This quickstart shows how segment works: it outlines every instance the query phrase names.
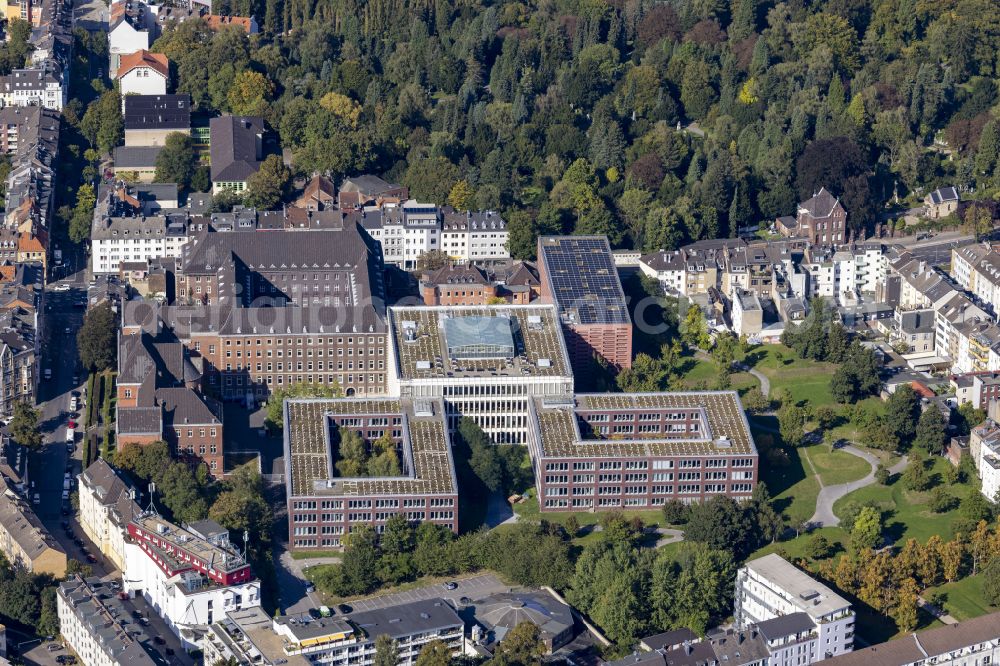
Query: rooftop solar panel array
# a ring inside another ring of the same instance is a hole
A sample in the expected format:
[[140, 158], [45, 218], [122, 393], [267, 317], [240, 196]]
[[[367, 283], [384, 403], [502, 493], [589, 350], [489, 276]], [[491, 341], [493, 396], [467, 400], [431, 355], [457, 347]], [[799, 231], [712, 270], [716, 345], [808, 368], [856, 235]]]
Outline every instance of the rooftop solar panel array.
[[591, 324], [630, 324], [624, 295], [607, 238], [602, 236], [569, 236], [565, 237], [544, 237], [539, 241], [540, 251], [539, 259], [544, 266], [544, 272], [561, 315], [568, 323]]

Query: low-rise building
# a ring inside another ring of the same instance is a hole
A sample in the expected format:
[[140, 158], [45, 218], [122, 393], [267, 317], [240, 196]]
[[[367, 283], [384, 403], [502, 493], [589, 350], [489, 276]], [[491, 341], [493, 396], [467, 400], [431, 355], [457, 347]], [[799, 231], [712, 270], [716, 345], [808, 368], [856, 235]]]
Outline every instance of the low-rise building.
[[404, 186], [397, 184], [392, 184], [374, 175], [362, 175], [345, 179], [341, 184], [337, 194], [338, 206], [343, 209], [361, 209], [367, 206], [381, 206], [384, 202], [399, 203], [408, 199], [408, 189]]
[[207, 664], [234, 658], [240, 664], [304, 666], [315, 663], [324, 666], [346, 663], [359, 666], [372, 666], [375, 659], [375, 642], [378, 636], [387, 634], [396, 644], [398, 666], [412, 666], [426, 644], [435, 640], [444, 642], [455, 656], [464, 652], [464, 623], [452, 608], [442, 599], [428, 599], [379, 609], [316, 619], [309, 614], [288, 616], [272, 619], [258, 608], [226, 613], [224, 618], [209, 627], [201, 646]]
[[248, 178], [258, 170], [264, 157], [263, 150], [264, 128], [263, 119], [258, 117], [225, 115], [210, 120], [210, 140], [212, 192], [217, 194], [226, 188], [240, 194], [246, 189]]
[[817, 633], [818, 646], [812, 662], [850, 652], [854, 646], [855, 615], [849, 602], [831, 589], [808, 575], [776, 554], [770, 554], [746, 563], [737, 574], [735, 602], [735, 624], [740, 628], [778, 618], [787, 618], [794, 615], [805, 614]]
[[114, 595], [108, 593], [98, 579], [84, 580], [78, 574], [69, 580], [60, 584], [56, 596], [61, 636], [85, 666], [155, 666], [156, 662], [143, 644], [127, 631], [124, 623], [127, 615]]
[[129, 521], [124, 574], [124, 590], [130, 593], [141, 594], [186, 646], [192, 649], [197, 647], [206, 628], [229, 613], [260, 606], [260, 581], [254, 577], [243, 555], [230, 543], [228, 532], [210, 520], [180, 527], [169, 522], [152, 512], [146, 512]]
[[124, 135], [126, 147], [137, 147], [164, 146], [169, 135], [173, 133], [189, 134], [191, 129], [191, 105], [190, 96], [186, 94], [128, 95], [124, 97]]
[[151, 183], [155, 181], [156, 161], [163, 146], [119, 146], [114, 149], [113, 154], [115, 178], [131, 182]]
[[135, 500], [136, 492], [103, 458], [99, 458], [78, 476], [79, 518], [81, 527], [88, 538], [120, 571], [125, 569], [125, 548], [128, 523], [141, 512]]
[[478, 306], [505, 303], [520, 305], [528, 304], [540, 295], [539, 281], [534, 266], [526, 262], [510, 262], [502, 266], [486, 268], [472, 264], [448, 264], [424, 275], [420, 282], [421, 296], [426, 306]]
[[491, 646], [501, 642], [507, 634], [520, 624], [526, 622], [533, 624], [539, 629], [539, 639], [544, 645], [547, 653], [551, 654], [573, 639], [575, 622], [571, 607], [544, 591], [518, 591], [498, 593], [477, 600], [473, 610], [475, 621], [483, 626], [487, 632], [486, 645]]
[[11, 564], [22, 566], [35, 574], [49, 574], [56, 578], [63, 578], [66, 574], [67, 557], [65, 552], [44, 526], [26, 499], [18, 494], [5, 478], [0, 475], [0, 550]]
[[924, 200], [926, 216], [932, 219], [939, 219], [957, 212], [960, 201], [960, 198], [956, 188], [950, 186], [936, 189], [927, 195]]

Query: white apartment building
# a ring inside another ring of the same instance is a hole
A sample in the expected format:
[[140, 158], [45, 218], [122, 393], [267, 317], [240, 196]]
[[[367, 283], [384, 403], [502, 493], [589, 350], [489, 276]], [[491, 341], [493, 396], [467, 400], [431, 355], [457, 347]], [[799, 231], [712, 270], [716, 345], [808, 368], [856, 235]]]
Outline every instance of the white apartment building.
[[738, 287], [734, 287], [731, 296], [732, 327], [734, 332], [738, 337], [759, 335], [763, 327], [763, 309], [759, 298], [754, 291], [746, 291]]
[[960, 248], [953, 248], [951, 256], [952, 260], [950, 271], [952, 276], [959, 285], [990, 306], [996, 313], [1000, 308], [1000, 254], [984, 245], [971, 245]]
[[450, 209], [440, 209], [434, 204], [421, 203], [411, 199], [401, 204], [387, 203], [381, 209], [373, 207], [365, 209], [359, 222], [373, 238], [381, 243], [385, 263], [394, 264], [407, 270], [415, 269], [422, 254], [433, 251], [445, 252], [456, 262], [476, 262], [509, 259], [507, 244], [509, 234], [504, 220], [493, 211], [458, 213]]
[[776, 554], [770, 554], [747, 563], [738, 572], [736, 584], [735, 619], [737, 626], [742, 627], [798, 613], [806, 613], [817, 628], [817, 642], [816, 661], [853, 651], [855, 616], [849, 602], [829, 588], [806, 574]]
[[398, 666], [412, 666], [426, 644], [434, 640], [443, 641], [456, 656], [465, 651], [464, 622], [443, 599], [428, 599], [378, 609], [325, 618], [315, 618], [308, 614], [270, 619], [260, 607], [230, 612], [208, 628], [201, 644], [205, 664], [213, 664], [225, 659], [234, 659], [241, 664], [301, 666], [343, 664], [354, 666], [370, 666], [374, 663], [376, 638], [384, 633], [395, 641], [398, 651]]
[[471, 417], [498, 443], [526, 443], [528, 431], [528, 402], [537, 397], [559, 401], [572, 400], [573, 376], [556, 307], [550, 305], [467, 307], [463, 306], [395, 307], [389, 309], [390, 343], [388, 365], [388, 395], [414, 399], [443, 398], [450, 428], [455, 428], [461, 415]]
[[888, 264], [883, 254], [881, 245], [877, 243], [864, 243], [855, 245], [845, 245], [833, 250], [820, 248], [808, 248], [803, 259], [803, 268], [810, 274], [808, 297], [820, 296], [844, 306], [863, 294], [874, 294], [878, 283], [884, 279]]
[[909, 635], [833, 658], [822, 663], [826, 666], [922, 666], [932, 664], [936, 666], [985, 666], [996, 664], [1000, 656], [1000, 613], [994, 613]]
[[99, 458], [78, 476], [78, 488], [80, 524], [87, 536], [120, 571], [125, 569], [126, 538], [128, 522], [141, 511], [135, 501], [132, 490], [103, 458]]
[[138, 10], [132, 10], [126, 9], [126, 2], [120, 1], [112, 4], [108, 37], [109, 53], [109, 67], [108, 76], [116, 79], [122, 57], [143, 50], [149, 50], [153, 39], [149, 30], [144, 24], [143, 15], [146, 9], [137, 3]]
[[116, 597], [112, 595], [107, 599], [101, 599], [102, 594], [108, 590], [92, 588], [81, 576], [77, 575], [69, 580], [60, 584], [56, 594], [58, 616], [60, 624], [60, 635], [85, 666], [153, 666], [157, 663], [144, 648], [126, 630], [122, 623], [126, 615]]
[[13, 69], [9, 75], [0, 77], [0, 98], [4, 106], [40, 106], [60, 112], [67, 101], [68, 92], [62, 67], [53, 59], [43, 61], [40, 65], [27, 68]]
[[[178, 527], [149, 514], [130, 522], [123, 577], [125, 592], [142, 595], [187, 648], [195, 650], [206, 627], [217, 621], [227, 613], [260, 606], [260, 580], [249, 576], [249, 567], [228, 543], [228, 534], [210, 521], [201, 521], [198, 526]], [[225, 583], [234, 573], [236, 581]]]
[[667, 251], [663, 250], [640, 257], [639, 268], [644, 275], [657, 279], [667, 294], [676, 295], [683, 292], [685, 284], [685, 258], [680, 250]]
[[117, 273], [121, 262], [145, 261], [160, 257], [181, 258], [183, 246], [189, 241], [188, 226], [183, 216], [148, 216], [103, 218], [97, 215], [92, 230], [92, 271], [96, 274]]

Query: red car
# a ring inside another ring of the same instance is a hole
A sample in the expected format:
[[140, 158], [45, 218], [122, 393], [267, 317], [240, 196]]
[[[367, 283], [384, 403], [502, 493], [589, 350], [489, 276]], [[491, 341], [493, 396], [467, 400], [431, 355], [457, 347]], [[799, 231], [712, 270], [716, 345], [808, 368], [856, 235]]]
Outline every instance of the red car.
[[70, 419], [67, 424], [67, 427], [71, 429], [75, 429], [77, 426], [77, 422], [72, 419]]

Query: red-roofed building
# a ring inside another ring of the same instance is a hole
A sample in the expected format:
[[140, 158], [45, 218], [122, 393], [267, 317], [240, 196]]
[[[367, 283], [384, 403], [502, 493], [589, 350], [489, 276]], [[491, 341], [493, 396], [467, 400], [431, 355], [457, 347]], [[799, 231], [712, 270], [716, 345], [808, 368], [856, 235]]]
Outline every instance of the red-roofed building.
[[121, 93], [123, 97], [130, 94], [143, 95], [161, 95], [166, 94], [169, 81], [169, 60], [165, 55], [144, 50], [140, 50], [133, 53], [121, 56], [120, 64], [117, 72]]

